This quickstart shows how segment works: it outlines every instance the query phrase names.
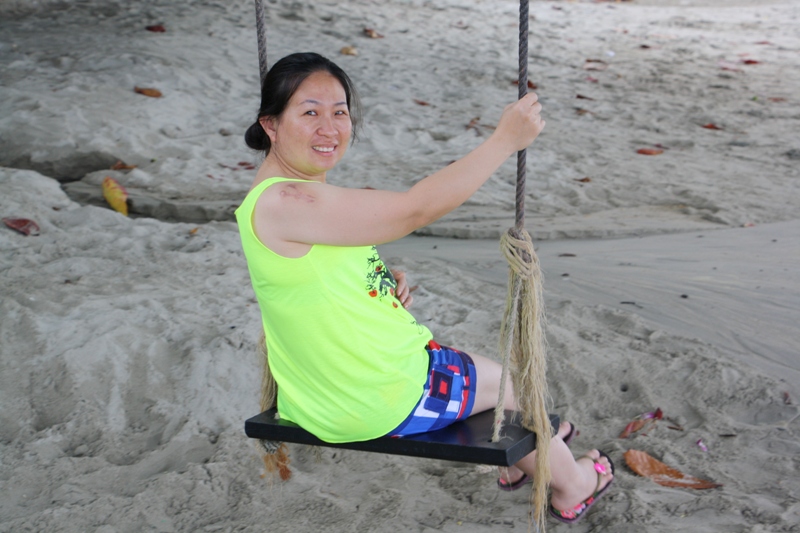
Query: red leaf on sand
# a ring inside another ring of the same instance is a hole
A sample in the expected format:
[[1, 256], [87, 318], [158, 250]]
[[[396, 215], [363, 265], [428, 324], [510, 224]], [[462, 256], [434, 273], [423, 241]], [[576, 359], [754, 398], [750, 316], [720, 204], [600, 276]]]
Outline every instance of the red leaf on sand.
[[724, 129], [720, 127], [713, 123], [708, 123], [701, 126], [702, 128], [714, 130], [721, 130]]
[[760, 62], [761, 61], [750, 59], [745, 59], [741, 61], [743, 62], [742, 63], [746, 65], [750, 65], [759, 64]]
[[787, 99], [783, 97], [767, 97], [768, 101], [776, 103], [783, 102], [785, 102]]
[[624, 455], [627, 465], [636, 473], [641, 476], [650, 478], [655, 482], [663, 486], [694, 489], [706, 489], [722, 487], [722, 485], [714, 482], [689, 476], [657, 460], [643, 451], [633, 450], [628, 450]]
[[109, 168], [112, 170], [129, 170], [137, 168], [137, 166], [135, 165], [129, 165], [120, 160], [119, 160]]
[[419, 105], [422, 106], [430, 106], [431, 104], [423, 100], [415, 99], [414, 98], [414, 102]]
[[145, 30], [152, 32], [166, 32], [166, 30], [164, 26], [160, 24], [156, 25], [154, 25], [146, 26]]
[[26, 236], [38, 236], [40, 233], [40, 229], [37, 223], [30, 219], [20, 218], [8, 217], [2, 219], [6, 226]]
[[638, 154], [651, 156], [655, 155], [659, 155], [663, 153], [665, 151], [662, 149], [642, 148], [637, 150]]
[[765, 40], [761, 41], [759, 41], [754, 44], [761, 45], [770, 45], [774, 44], [769, 41]]
[[[530, 80], [527, 80], [527, 81], [526, 85], [529, 89], [534, 90], [538, 88], [538, 85], [537, 85]], [[515, 80], [511, 83], [518, 86], [519, 84], [519, 80]]]
[[608, 69], [608, 63], [602, 60], [598, 59], [586, 59], [586, 61], [582, 68], [585, 70], [594, 70], [598, 71]]
[[135, 87], [134, 90], [137, 93], [146, 96], [154, 98], [158, 98], [162, 96], [162, 93], [158, 89], [152, 88], [145, 88]]
[[585, 178], [576, 179], [574, 180], [583, 183], [588, 183], [592, 181], [590, 177], [583, 177]]
[[663, 411], [658, 407], [655, 411], [642, 414], [628, 424], [621, 434], [620, 433], [619, 438], [628, 438], [633, 434], [646, 428], [653, 427], [657, 420], [663, 419]]
[[632, 434], [637, 432], [643, 428], [649, 421], [638, 419], [629, 423], [623, 431], [619, 436], [619, 438], [629, 438]]

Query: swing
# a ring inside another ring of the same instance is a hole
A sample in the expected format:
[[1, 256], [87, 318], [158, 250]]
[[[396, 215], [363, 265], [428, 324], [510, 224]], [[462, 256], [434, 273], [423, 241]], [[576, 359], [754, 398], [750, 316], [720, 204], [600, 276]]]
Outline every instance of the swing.
[[[474, 415], [437, 431], [400, 438], [384, 437], [361, 442], [339, 443], [324, 442], [295, 424], [278, 418], [273, 391], [266, 386], [262, 392], [262, 405], [265, 411], [247, 420], [244, 427], [247, 436], [259, 440], [267, 455], [280, 454], [281, 444], [285, 442], [501, 466], [510, 466], [537, 449], [536, 472], [532, 501], [536, 524], [543, 526], [546, 490], [550, 478], [549, 461], [549, 438], [542, 440], [537, 448], [536, 435], [554, 435], [560, 421], [557, 415], [547, 415], [547, 391], [541, 284], [541, 274], [530, 236], [524, 229], [524, 194], [526, 166], [526, 150], [517, 153], [516, 209], [515, 224], [501, 239], [501, 248], [510, 266], [507, 304], [501, 327], [501, 353], [503, 357], [503, 369], [498, 403], [494, 412], [488, 411]], [[528, 0], [521, 0], [519, 26], [519, 99], [527, 95], [528, 21]], [[260, 72], [262, 85], [267, 74], [265, 0], [255, 0]], [[515, 368], [511, 376], [519, 412], [503, 410], [503, 400], [510, 367]]]
[[[276, 418], [277, 409], [273, 408], [247, 420], [245, 424], [245, 432], [248, 437], [265, 440], [391, 454], [500, 466], [511, 466], [536, 449], [536, 435], [521, 426], [518, 413], [508, 410], [504, 411], [505, 421], [500, 440], [492, 442], [494, 412], [488, 411], [474, 415], [436, 431], [401, 438], [383, 437], [362, 442], [330, 443], [321, 440], [294, 423]], [[560, 421], [558, 415], [549, 415], [553, 429], [558, 428]]]

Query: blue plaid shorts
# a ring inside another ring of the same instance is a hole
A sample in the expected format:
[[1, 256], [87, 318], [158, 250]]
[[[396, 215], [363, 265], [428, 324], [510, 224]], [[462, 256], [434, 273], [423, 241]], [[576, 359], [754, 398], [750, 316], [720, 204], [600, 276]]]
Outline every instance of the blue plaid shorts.
[[394, 437], [400, 437], [433, 431], [468, 417], [471, 413], [475, 397], [476, 383], [476, 373], [473, 361], [468, 354], [430, 341], [426, 348], [430, 356], [429, 377], [425, 384], [421, 399], [406, 419], [386, 435]]

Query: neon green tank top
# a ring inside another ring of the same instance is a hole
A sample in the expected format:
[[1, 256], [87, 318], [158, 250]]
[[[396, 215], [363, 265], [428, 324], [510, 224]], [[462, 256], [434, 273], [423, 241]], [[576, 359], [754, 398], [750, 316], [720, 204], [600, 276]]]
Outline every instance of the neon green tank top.
[[397, 283], [380, 258], [375, 246], [346, 247], [315, 244], [303, 258], [288, 258], [271, 251], [255, 235], [252, 219], [257, 198], [272, 184], [284, 181], [304, 181], [284, 178], [269, 178], [252, 189], [236, 212], [240, 235], [254, 290], [261, 310], [271, 370], [278, 385], [278, 409], [282, 418], [295, 422], [321, 439], [330, 442], [362, 441], [385, 435], [406, 418], [420, 398], [426, 379], [429, 359], [425, 346], [432, 337], [429, 330], [418, 323], [393, 295]]

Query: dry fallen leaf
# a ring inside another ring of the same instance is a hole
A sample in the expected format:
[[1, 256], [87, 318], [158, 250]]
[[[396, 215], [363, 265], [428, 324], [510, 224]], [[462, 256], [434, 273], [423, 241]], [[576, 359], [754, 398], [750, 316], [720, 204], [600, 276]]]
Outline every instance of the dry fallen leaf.
[[375, 30], [370, 28], [364, 28], [364, 31], [363, 29], [364, 34], [370, 38], [375, 39], [379, 39], [384, 37], [383, 35], [379, 33]]
[[589, 114], [593, 114], [592, 112], [586, 109], [582, 108], [575, 108], [576, 110], [576, 114], [581, 115]]
[[6, 226], [26, 236], [38, 236], [40, 233], [40, 229], [37, 223], [32, 220], [23, 218], [8, 217], [2, 219]]
[[199, 231], [199, 227], [192, 228], [189, 232], [190, 235], [194, 235]]
[[422, 106], [430, 106], [431, 104], [423, 100], [415, 99], [414, 98], [414, 102], [419, 105]]
[[702, 127], [706, 129], [717, 130], [722, 130], [722, 128], [713, 123], [708, 123], [701, 126]]
[[787, 101], [787, 99], [783, 97], [767, 97], [768, 101], [776, 103], [783, 102]]
[[353, 46], [344, 46], [340, 51], [341, 54], [346, 55], [357, 56], [358, 54], [358, 50]]
[[661, 149], [643, 148], [642, 148], [637, 150], [637, 153], [643, 155], [649, 155], [649, 156], [662, 154], [665, 151]]
[[687, 475], [657, 460], [643, 451], [633, 450], [628, 450], [624, 455], [627, 465], [636, 473], [641, 476], [650, 478], [655, 482], [663, 486], [694, 489], [707, 489], [720, 487], [723, 485], [710, 481], [704, 480]]
[[578, 99], [582, 99], [594, 101], [594, 98], [589, 97], [581, 94], [577, 94], [576, 97]]
[[607, 69], [609, 65], [605, 61], [598, 59], [587, 59], [583, 67], [584, 70], [601, 71]]
[[761, 61], [750, 59], [745, 59], [741, 61], [743, 62], [742, 63], [746, 65], [750, 65], [759, 64], [760, 62]]
[[120, 160], [119, 160], [109, 168], [112, 170], [117, 170], [115, 171], [124, 170], [129, 170], [137, 168], [137, 166], [135, 165], [129, 165]]
[[583, 177], [585, 178], [576, 179], [574, 180], [583, 183], [588, 183], [592, 181], [590, 177]]
[[139, 94], [154, 98], [158, 98], [162, 96], [162, 93], [158, 89], [152, 88], [146, 88], [134, 87], [134, 91]]
[[[631, 435], [644, 429], [648, 429], [654, 426], [658, 420], [664, 419], [662, 409], [658, 408], [654, 411], [637, 416], [632, 422], [630, 422], [619, 436], [619, 438], [629, 438]], [[628, 302], [620, 302], [624, 304]]]
[[164, 26], [160, 24], [156, 25], [145, 26], [147, 31], [156, 32], [166, 32], [166, 30]]
[[111, 207], [125, 216], [128, 216], [128, 209], [127, 202], [128, 194], [122, 185], [112, 178], [107, 176], [104, 179], [102, 183], [102, 189], [104, 198]]
[[[533, 90], [538, 89], [538, 85], [534, 83], [530, 80], [527, 80], [526, 86], [530, 89]], [[519, 80], [515, 80], [511, 83], [518, 86], [519, 84]]]

